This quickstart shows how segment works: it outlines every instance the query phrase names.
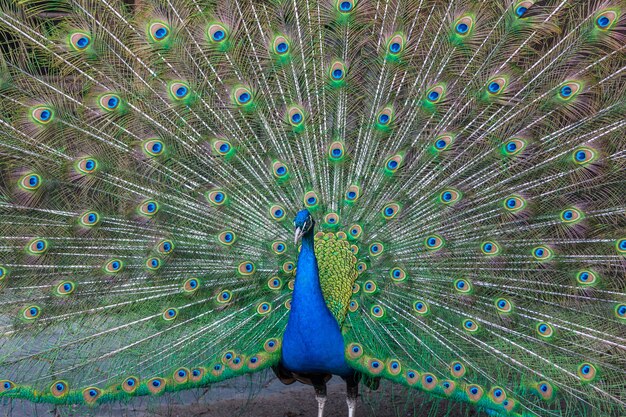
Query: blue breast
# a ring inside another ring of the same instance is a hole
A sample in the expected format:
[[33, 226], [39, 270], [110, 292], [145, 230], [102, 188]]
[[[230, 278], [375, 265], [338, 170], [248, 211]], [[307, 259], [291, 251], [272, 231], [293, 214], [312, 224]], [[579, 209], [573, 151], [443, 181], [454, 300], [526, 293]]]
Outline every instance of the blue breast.
[[325, 304], [319, 281], [319, 275], [313, 247], [313, 236], [312, 231], [303, 237], [303, 244], [298, 259], [296, 278], [288, 323], [283, 339], [281, 361], [284, 367], [293, 372], [320, 372], [346, 376], [353, 372], [346, 362], [344, 355], [345, 350], [343, 337], [337, 321]]

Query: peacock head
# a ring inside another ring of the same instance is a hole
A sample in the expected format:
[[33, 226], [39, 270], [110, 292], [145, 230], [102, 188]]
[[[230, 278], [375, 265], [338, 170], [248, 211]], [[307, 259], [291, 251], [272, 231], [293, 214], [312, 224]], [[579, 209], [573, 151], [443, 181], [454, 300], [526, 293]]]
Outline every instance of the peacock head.
[[308, 210], [305, 209], [298, 212], [294, 220], [295, 232], [294, 244], [297, 244], [298, 240], [305, 234], [314, 228], [315, 222], [312, 217]]

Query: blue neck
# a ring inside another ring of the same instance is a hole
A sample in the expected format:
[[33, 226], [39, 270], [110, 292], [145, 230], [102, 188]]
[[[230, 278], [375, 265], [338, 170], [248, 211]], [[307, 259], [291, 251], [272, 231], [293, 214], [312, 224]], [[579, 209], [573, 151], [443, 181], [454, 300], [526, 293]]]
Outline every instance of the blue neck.
[[326, 305], [320, 285], [317, 261], [314, 250], [314, 233], [313, 227], [302, 237], [302, 246], [298, 259], [295, 284], [288, 323], [283, 339], [282, 358], [283, 365], [288, 369], [295, 372], [321, 372], [342, 375], [349, 375], [352, 371], [345, 362], [343, 338], [338, 323]]
[[314, 233], [312, 227], [302, 238], [302, 245], [297, 264], [296, 276], [293, 295], [291, 316], [299, 316], [300, 310], [311, 310], [311, 308], [329, 311], [325, 303], [319, 280], [319, 274], [317, 260], [314, 250]]

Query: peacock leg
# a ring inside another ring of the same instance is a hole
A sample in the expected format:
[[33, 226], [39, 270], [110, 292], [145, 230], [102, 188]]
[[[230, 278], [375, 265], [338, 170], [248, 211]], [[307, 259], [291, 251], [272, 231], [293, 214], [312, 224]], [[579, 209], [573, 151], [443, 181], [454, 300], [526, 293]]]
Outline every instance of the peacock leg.
[[323, 417], [323, 413], [325, 404], [327, 398], [326, 389], [326, 383], [322, 380], [318, 381], [314, 381], [314, 386], [316, 399], [318, 403], [318, 417]]
[[355, 373], [349, 377], [343, 379], [346, 381], [347, 387], [347, 395], [346, 400], [348, 407], [349, 412], [348, 417], [354, 417], [355, 415], [356, 406], [358, 394], [358, 379]]

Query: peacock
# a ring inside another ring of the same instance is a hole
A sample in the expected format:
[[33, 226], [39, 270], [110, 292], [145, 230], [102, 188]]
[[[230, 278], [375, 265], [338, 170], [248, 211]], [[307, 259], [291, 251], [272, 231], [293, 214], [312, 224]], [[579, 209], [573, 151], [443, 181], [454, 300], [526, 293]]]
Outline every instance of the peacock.
[[19, 400], [85, 408], [202, 387], [254, 372], [275, 373], [283, 383], [301, 382], [314, 386], [318, 417], [323, 417], [327, 382], [334, 375], [345, 379], [349, 417], [355, 417], [360, 386], [375, 396], [381, 380], [419, 390], [425, 400], [453, 404], [448, 415], [531, 416], [622, 416], [626, 408], [626, 8], [623, 0], [33, 0], [0, 0], [0, 404]]

